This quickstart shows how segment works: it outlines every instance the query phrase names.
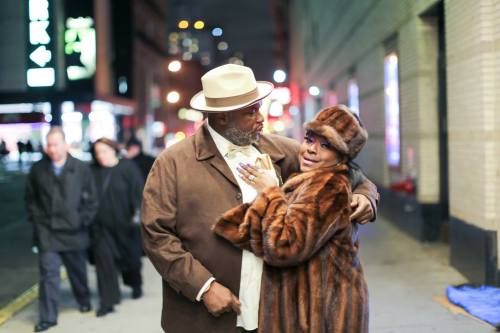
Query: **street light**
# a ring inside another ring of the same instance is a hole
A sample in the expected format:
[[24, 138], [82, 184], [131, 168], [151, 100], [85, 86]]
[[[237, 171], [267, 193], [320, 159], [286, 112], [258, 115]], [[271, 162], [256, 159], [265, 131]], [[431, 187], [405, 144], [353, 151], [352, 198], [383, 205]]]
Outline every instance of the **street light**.
[[166, 98], [169, 103], [173, 104], [177, 103], [180, 99], [180, 94], [176, 91], [172, 91], [167, 94], [167, 98]]
[[189, 22], [186, 20], [182, 20], [178, 22], [178, 28], [181, 29], [187, 29], [189, 26]]
[[273, 78], [276, 83], [283, 83], [286, 79], [287, 75], [286, 72], [280, 69], [274, 71]]
[[223, 29], [219, 27], [217, 27], [213, 29], [211, 33], [212, 33], [212, 36], [217, 37], [219, 37], [223, 35]]
[[312, 96], [319, 96], [321, 92], [319, 88], [316, 86], [310, 86], [309, 89], [309, 94]]
[[204, 28], [205, 24], [203, 21], [199, 20], [194, 23], [194, 28], [198, 30], [200, 30]]
[[176, 60], [172, 61], [171, 61], [168, 66], [168, 70], [171, 72], [177, 72], [181, 69], [182, 65], [180, 61]]

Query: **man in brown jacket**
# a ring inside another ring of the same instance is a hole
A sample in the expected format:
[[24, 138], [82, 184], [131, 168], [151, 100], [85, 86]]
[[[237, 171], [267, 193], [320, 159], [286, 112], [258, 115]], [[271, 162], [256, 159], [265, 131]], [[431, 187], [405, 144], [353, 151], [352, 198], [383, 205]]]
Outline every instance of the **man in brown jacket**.
[[[260, 102], [273, 90], [272, 83], [256, 81], [250, 68], [236, 65], [224, 65], [210, 71], [202, 77], [203, 91], [192, 97], [191, 106], [208, 114], [207, 120], [194, 135], [169, 148], [158, 157], [149, 175], [144, 192], [142, 215], [143, 239], [146, 252], [163, 279], [163, 297], [162, 328], [169, 333], [200, 332], [217, 333], [254, 331], [258, 326], [258, 309], [262, 268], [261, 259], [246, 251], [241, 251], [213, 233], [211, 228], [223, 212], [244, 202], [251, 202], [256, 194], [251, 187], [238, 178], [236, 169], [242, 163], [254, 164], [257, 157], [267, 154], [273, 162], [276, 181], [281, 184], [293, 173], [299, 171], [298, 158], [299, 143], [294, 140], [275, 135], [262, 135], [263, 117], [259, 112]], [[354, 190], [354, 212], [351, 217], [359, 223], [364, 223], [374, 218], [378, 196], [375, 186], [358, 171], [351, 174]]]

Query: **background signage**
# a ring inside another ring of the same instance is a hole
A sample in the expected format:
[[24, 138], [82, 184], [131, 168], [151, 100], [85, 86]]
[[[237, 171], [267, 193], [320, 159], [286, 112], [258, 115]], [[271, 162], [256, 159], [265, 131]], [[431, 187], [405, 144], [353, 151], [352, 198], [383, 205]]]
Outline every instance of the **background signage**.
[[54, 39], [52, 31], [51, 1], [47, 0], [28, 0], [28, 35], [29, 33], [27, 52], [28, 50], [28, 63], [26, 75], [27, 83], [28, 87], [50, 87], [55, 85], [55, 75], [53, 47]]

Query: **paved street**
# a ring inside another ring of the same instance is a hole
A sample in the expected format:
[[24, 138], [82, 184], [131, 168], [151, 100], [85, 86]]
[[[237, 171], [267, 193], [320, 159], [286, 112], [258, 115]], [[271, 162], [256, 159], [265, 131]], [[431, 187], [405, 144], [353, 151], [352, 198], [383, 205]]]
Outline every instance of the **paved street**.
[[[449, 333], [482, 333], [493, 332], [493, 327], [462, 315], [452, 313], [435, 301], [433, 297], [443, 295], [445, 287], [449, 284], [463, 283], [465, 279], [447, 264], [447, 246], [438, 244], [421, 244], [410, 238], [382, 219], [376, 223], [362, 228], [362, 256], [370, 293], [370, 333], [426, 333], [430, 332]], [[101, 319], [96, 318], [93, 313], [81, 315], [76, 309], [76, 305], [71, 296], [67, 280], [63, 285], [62, 303], [58, 326], [48, 331], [52, 333], [114, 332], [112, 333], [161, 332], [159, 324], [161, 307], [161, 281], [149, 262], [145, 260], [144, 270], [145, 280], [145, 297], [137, 301], [130, 299], [129, 291], [122, 287], [124, 300], [115, 313]], [[37, 319], [37, 306], [36, 302], [27, 307], [0, 327], [0, 333], [15, 333], [32, 332], [33, 326]], [[93, 269], [90, 269], [91, 285], [95, 292], [96, 288]], [[94, 295], [94, 306], [97, 297]]]
[[0, 308], [16, 297], [24, 291], [36, 283], [38, 273], [36, 255], [31, 252], [32, 238], [32, 229], [30, 224], [26, 220], [26, 214], [24, 200], [24, 189], [27, 166], [20, 169], [16, 161], [8, 164], [1, 163], [0, 166], [0, 242]]

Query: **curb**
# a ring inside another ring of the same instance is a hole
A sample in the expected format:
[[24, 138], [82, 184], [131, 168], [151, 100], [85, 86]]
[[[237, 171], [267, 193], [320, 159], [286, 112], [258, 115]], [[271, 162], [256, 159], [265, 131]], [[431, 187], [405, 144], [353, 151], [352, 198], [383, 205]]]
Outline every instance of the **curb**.
[[0, 310], [0, 325], [2, 325], [16, 313], [32, 302], [37, 298], [38, 294], [38, 284], [36, 284], [12, 301], [6, 306]]
[[[37, 283], [8, 304], [4, 307], [0, 309], [0, 326], [2, 325], [15, 314], [19, 311], [37, 299], [39, 287]], [[67, 280], [67, 274], [65, 269], [63, 268], [60, 273], [61, 277], [61, 281]]]

